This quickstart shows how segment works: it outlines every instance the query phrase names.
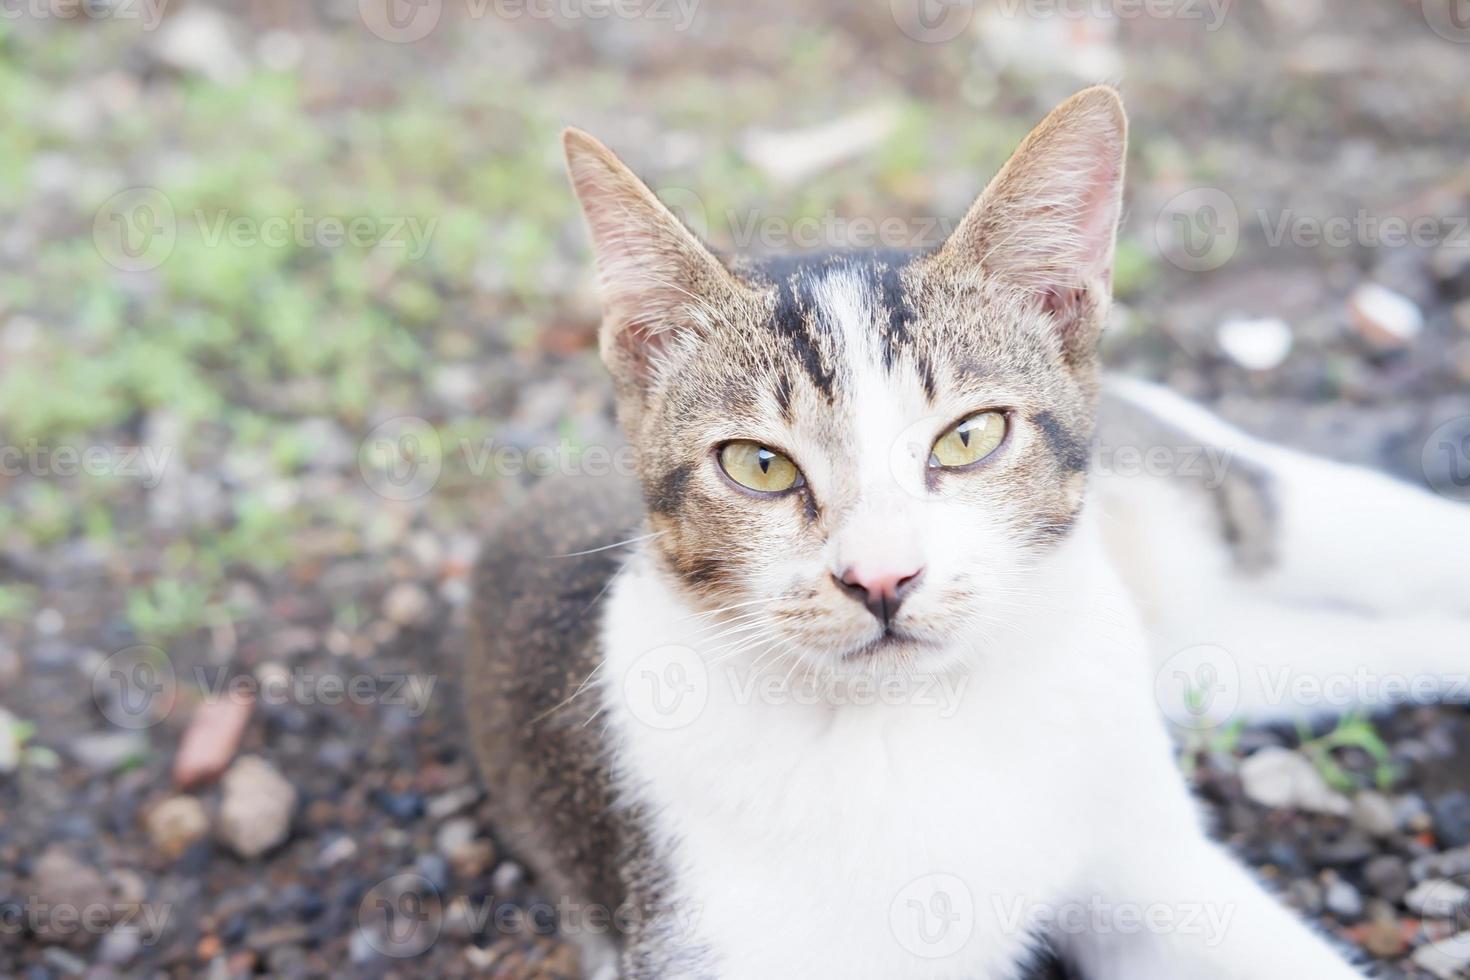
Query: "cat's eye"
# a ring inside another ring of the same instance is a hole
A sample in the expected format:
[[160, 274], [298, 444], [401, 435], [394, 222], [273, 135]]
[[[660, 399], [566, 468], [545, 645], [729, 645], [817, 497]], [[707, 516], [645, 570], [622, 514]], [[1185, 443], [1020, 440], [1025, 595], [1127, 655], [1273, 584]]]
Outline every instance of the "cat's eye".
[[793, 462], [783, 454], [752, 441], [734, 441], [724, 445], [718, 452], [718, 463], [729, 478], [743, 487], [761, 493], [780, 493], [798, 486], [803, 482], [802, 474]]
[[975, 414], [961, 421], [946, 432], [934, 443], [929, 460], [930, 468], [961, 468], [979, 462], [994, 452], [1004, 440], [1008, 425], [1006, 415], [998, 411], [988, 411]]

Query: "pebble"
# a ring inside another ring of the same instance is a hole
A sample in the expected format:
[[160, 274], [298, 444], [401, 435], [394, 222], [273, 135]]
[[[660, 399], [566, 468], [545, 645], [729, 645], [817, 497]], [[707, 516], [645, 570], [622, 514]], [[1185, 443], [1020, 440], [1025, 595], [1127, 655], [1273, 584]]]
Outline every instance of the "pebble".
[[186, 789], [217, 779], [234, 758], [253, 711], [253, 698], [224, 698], [201, 703], [191, 718], [182, 738], [174, 761], [173, 778], [177, 785]]
[[1397, 833], [1399, 825], [1393, 802], [1382, 794], [1371, 790], [1359, 792], [1353, 799], [1352, 822], [1361, 830], [1376, 837], [1389, 837]]
[[391, 621], [401, 626], [410, 626], [418, 623], [426, 618], [432, 606], [432, 600], [428, 593], [416, 583], [402, 582], [392, 587], [383, 599], [383, 613]]
[[321, 869], [328, 869], [350, 859], [356, 855], [358, 848], [357, 844], [351, 837], [343, 836], [337, 838], [323, 848], [316, 859], [316, 866]]
[[127, 731], [85, 733], [75, 737], [68, 743], [68, 752], [79, 764], [97, 773], [110, 773], [135, 760], [146, 758], [149, 753], [149, 740], [143, 733]]
[[460, 846], [448, 856], [451, 865], [458, 876], [464, 879], [476, 877], [495, 864], [495, 852], [492, 844], [487, 839], [478, 839]]
[[1323, 890], [1316, 881], [1309, 879], [1294, 879], [1287, 890], [1287, 897], [1291, 905], [1307, 915], [1315, 915], [1321, 912], [1323, 904]]
[[438, 852], [446, 857], [450, 856], [458, 849], [472, 842], [478, 835], [478, 828], [474, 819], [465, 817], [448, 820], [437, 831], [435, 841]]
[[1463, 847], [1432, 854], [1415, 859], [1410, 867], [1414, 880], [1419, 881], [1429, 878], [1456, 878], [1470, 874], [1470, 847]]
[[1371, 860], [1364, 866], [1364, 880], [1375, 894], [1391, 902], [1399, 903], [1407, 893], [1410, 886], [1410, 877], [1408, 868], [1402, 859], [1392, 855], [1382, 855]]
[[143, 946], [142, 940], [136, 928], [120, 928], [109, 931], [103, 938], [98, 950], [98, 957], [101, 962], [116, 966], [127, 966], [137, 957]]
[[201, 802], [193, 796], [175, 796], [161, 802], [150, 809], [145, 819], [146, 827], [153, 844], [159, 851], [171, 858], [177, 858], [194, 843], [204, 837], [209, 829], [209, 819]]
[[1363, 899], [1357, 889], [1348, 882], [1340, 878], [1335, 878], [1327, 884], [1324, 894], [1324, 905], [1340, 922], [1351, 923], [1358, 921], [1363, 913]]
[[1407, 950], [1408, 940], [1397, 918], [1390, 915], [1381, 918], [1376, 916], [1363, 926], [1358, 934], [1359, 940], [1371, 955], [1380, 959], [1398, 958]]
[[15, 771], [19, 764], [21, 756], [20, 722], [14, 715], [0, 707], [0, 774], [7, 774]]
[[1252, 371], [1268, 371], [1279, 367], [1286, 359], [1292, 347], [1293, 339], [1290, 327], [1279, 318], [1246, 319], [1238, 318], [1224, 321], [1217, 330], [1216, 339], [1223, 352], [1239, 366]]
[[1412, 958], [1414, 965], [1442, 980], [1461, 980], [1470, 964], [1470, 932], [1464, 932], [1438, 942], [1428, 944], [1417, 949]]
[[1280, 748], [1269, 747], [1256, 752], [1241, 763], [1239, 773], [1245, 794], [1254, 802], [1271, 808], [1296, 808], [1304, 811], [1346, 816], [1353, 807], [1345, 796], [1332, 790], [1312, 763], [1297, 752]]
[[444, 856], [436, 853], [422, 853], [415, 859], [414, 870], [431, 883], [436, 890], [442, 893], [448, 889], [450, 881], [449, 876], [449, 866]]
[[475, 786], [466, 785], [431, 798], [426, 805], [427, 815], [435, 821], [444, 820], [459, 813], [478, 801], [481, 794]]
[[262, 758], [255, 756], [244, 756], [234, 763], [223, 778], [223, 795], [219, 815], [219, 835], [222, 841], [242, 858], [253, 859], [285, 841], [289, 835], [292, 817], [297, 801], [297, 791], [278, 771]]
[[1442, 879], [1432, 879], [1416, 885], [1405, 897], [1405, 904], [1412, 912], [1428, 918], [1453, 919], [1470, 898], [1470, 889], [1453, 881]]
[[1451, 792], [1436, 798], [1431, 805], [1436, 836], [1440, 844], [1445, 847], [1454, 848], [1470, 845], [1470, 793], [1460, 792]]
[[1368, 283], [1361, 286], [1353, 293], [1348, 302], [1349, 314], [1353, 325], [1364, 339], [1381, 351], [1397, 350], [1407, 346], [1419, 335], [1424, 325], [1424, 316], [1418, 305], [1406, 296], [1375, 283]]
[[[112, 893], [104, 877], [93, 868], [82, 863], [60, 847], [52, 846], [42, 853], [32, 869], [31, 884], [38, 907], [74, 909], [90, 918], [99, 909], [107, 910], [109, 919], [112, 906]], [[51, 923], [43, 916], [37, 924], [36, 932], [44, 941], [88, 946], [96, 938], [94, 934], [78, 928], [75, 921]]]

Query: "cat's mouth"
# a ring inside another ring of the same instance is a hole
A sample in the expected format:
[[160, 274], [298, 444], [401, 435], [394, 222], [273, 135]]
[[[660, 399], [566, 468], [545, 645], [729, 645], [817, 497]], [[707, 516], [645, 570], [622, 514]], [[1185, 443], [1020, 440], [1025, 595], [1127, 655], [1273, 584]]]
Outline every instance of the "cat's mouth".
[[910, 654], [933, 645], [929, 642], [902, 629], [890, 626], [880, 635], [850, 650], [843, 655], [843, 661], [853, 661], [883, 655]]

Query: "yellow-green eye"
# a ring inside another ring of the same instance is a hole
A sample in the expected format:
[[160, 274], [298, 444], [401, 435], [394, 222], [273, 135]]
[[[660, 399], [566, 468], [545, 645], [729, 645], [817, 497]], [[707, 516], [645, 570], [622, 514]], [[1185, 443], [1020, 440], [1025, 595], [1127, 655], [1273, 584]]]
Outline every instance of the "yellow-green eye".
[[931, 468], [960, 468], [977, 462], [988, 456], [998, 448], [1004, 439], [1007, 429], [1007, 421], [1004, 413], [996, 411], [987, 411], [966, 418], [942, 435], [935, 443], [928, 462]]
[[764, 493], [777, 493], [796, 487], [802, 480], [802, 475], [794, 463], [782, 454], [752, 441], [735, 441], [724, 445], [719, 452], [719, 463], [726, 474], [737, 483], [751, 490]]

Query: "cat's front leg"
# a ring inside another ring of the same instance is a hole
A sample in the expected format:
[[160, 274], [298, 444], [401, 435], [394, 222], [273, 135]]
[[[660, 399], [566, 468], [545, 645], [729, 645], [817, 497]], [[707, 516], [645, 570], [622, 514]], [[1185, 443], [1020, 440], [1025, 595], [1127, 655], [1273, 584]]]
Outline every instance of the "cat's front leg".
[[1070, 917], [1057, 917], [1055, 942], [1090, 980], [1265, 980], [1310, 977], [1314, 980], [1349, 980], [1363, 977], [1329, 943], [1280, 903], [1219, 847], [1201, 835], [1189, 835], [1168, 845], [1140, 838], [1131, 853], [1115, 853], [1106, 871], [1095, 879], [1096, 892], [1078, 900], [1086, 909]]

